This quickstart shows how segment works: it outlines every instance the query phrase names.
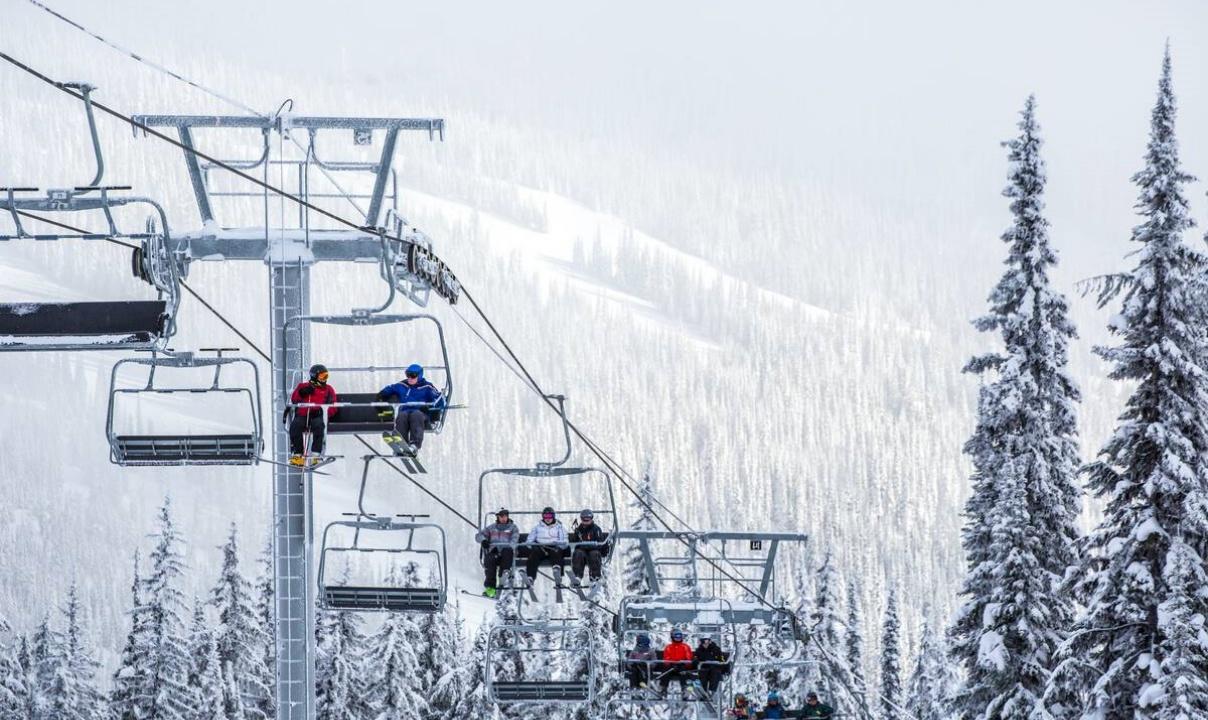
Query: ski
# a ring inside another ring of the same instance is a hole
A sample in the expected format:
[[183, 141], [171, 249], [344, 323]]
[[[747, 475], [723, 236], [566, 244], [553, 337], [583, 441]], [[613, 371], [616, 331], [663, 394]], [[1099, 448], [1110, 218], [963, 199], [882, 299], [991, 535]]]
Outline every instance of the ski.
[[316, 469], [333, 463], [339, 456], [329, 456], [321, 459], [321, 461], [307, 466], [300, 466], [276, 461], [265, 458], [260, 458], [260, 461], [268, 464], [291, 468], [300, 471], [313, 473], [330, 477], [330, 473], [321, 471]]

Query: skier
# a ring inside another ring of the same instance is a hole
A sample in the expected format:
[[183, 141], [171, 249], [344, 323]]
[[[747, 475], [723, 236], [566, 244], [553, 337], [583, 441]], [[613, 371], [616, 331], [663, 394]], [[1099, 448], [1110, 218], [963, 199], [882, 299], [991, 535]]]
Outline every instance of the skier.
[[786, 717], [786, 713], [785, 708], [781, 705], [778, 690], [773, 690], [769, 692], [765, 706], [763, 710], [758, 712], [756, 718], [765, 718], [769, 720], [776, 720]]
[[822, 720], [831, 720], [834, 716], [834, 711], [832, 707], [820, 702], [817, 693], [812, 691], [807, 694], [805, 707], [803, 712], [802, 718], [816, 718]]
[[430, 410], [444, 408], [445, 399], [441, 391], [423, 377], [423, 366], [416, 364], [406, 367], [404, 380], [386, 386], [376, 395], [379, 401], [404, 404], [398, 408], [395, 416], [393, 433], [384, 433], [383, 438], [393, 448], [396, 444], [407, 443], [406, 451], [415, 456], [422, 445]]
[[638, 634], [634, 648], [626, 653], [626, 674], [631, 689], [647, 688], [649, 682], [651, 670], [651, 664], [658, 658], [651, 646], [651, 638], [645, 634]]
[[570, 541], [573, 545], [572, 561], [573, 583], [577, 586], [581, 583], [586, 565], [590, 571], [590, 579], [593, 584], [601, 578], [602, 556], [602, 544], [607, 536], [600, 527], [594, 523], [594, 515], [591, 509], [583, 509], [580, 514], [578, 523], [571, 534]]
[[692, 650], [689, 645], [684, 642], [684, 634], [680, 629], [675, 629], [670, 634], [671, 642], [663, 649], [663, 671], [659, 681], [661, 694], [665, 695], [672, 678], [677, 679], [680, 685], [681, 693], [684, 700], [689, 699], [686, 682], [690, 679], [693, 655]]
[[744, 693], [739, 693], [735, 695], [733, 708], [727, 710], [726, 717], [735, 720], [750, 720], [752, 717], [752, 708]]
[[[294, 407], [289, 429], [291, 451], [290, 464], [300, 466], [304, 464], [304, 433], [309, 430], [312, 437], [310, 452], [318, 456], [323, 454], [326, 426], [322, 409], [313, 407]], [[309, 370], [309, 380], [298, 384], [291, 394], [291, 401], [294, 405], [303, 404], [333, 404], [337, 402], [337, 394], [333, 387], [327, 384], [329, 373], [323, 364], [315, 364]], [[326, 410], [328, 420], [335, 415], [337, 408], [333, 407]], [[318, 462], [318, 458], [312, 458], [312, 464]]]
[[698, 647], [694, 650], [693, 659], [697, 669], [698, 685], [711, 697], [719, 687], [721, 679], [726, 673], [728, 669], [725, 662], [726, 656], [712, 640], [709, 635], [704, 635], [699, 638]]
[[510, 571], [513, 565], [515, 546], [519, 539], [519, 530], [515, 523], [510, 520], [510, 514], [508, 508], [500, 508], [495, 515], [496, 522], [480, 530], [474, 538], [482, 545], [485, 551], [483, 560], [485, 572], [484, 588], [483, 595], [494, 599], [497, 595], [498, 577]]
[[536, 578], [539, 566], [546, 561], [551, 562], [557, 570], [555, 574], [560, 574], [560, 568], [565, 559], [568, 537], [565, 527], [556, 518], [553, 508], [548, 506], [542, 510], [542, 518], [528, 535], [529, 555], [525, 565], [530, 586]]

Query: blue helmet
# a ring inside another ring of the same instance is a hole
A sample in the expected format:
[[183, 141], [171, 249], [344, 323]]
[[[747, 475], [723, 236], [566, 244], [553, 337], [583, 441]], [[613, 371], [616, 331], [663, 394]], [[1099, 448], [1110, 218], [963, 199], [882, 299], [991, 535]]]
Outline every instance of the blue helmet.
[[684, 633], [678, 629], [674, 629], [670, 634], [670, 638], [674, 641], [681, 641], [684, 637]]
[[417, 377], [423, 377], [423, 368], [421, 365], [413, 363], [405, 369], [406, 374], [413, 374]]
[[779, 702], [779, 694], [777, 690], [773, 690], [769, 692], [767, 700], [770, 702], [774, 701]]
[[637, 646], [642, 647], [646, 647], [648, 648], [651, 644], [651, 639], [649, 635], [643, 634], [638, 634], [636, 641]]

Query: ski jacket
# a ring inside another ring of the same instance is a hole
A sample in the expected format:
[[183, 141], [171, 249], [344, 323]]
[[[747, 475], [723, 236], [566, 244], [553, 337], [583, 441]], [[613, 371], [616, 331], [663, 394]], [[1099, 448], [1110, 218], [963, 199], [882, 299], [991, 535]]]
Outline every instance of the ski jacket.
[[626, 659], [636, 663], [645, 665], [653, 661], [657, 660], [657, 656], [653, 649], [648, 648], [644, 650], [633, 648], [626, 655]]
[[593, 522], [590, 526], [578, 525], [570, 535], [570, 541], [575, 543], [582, 542], [599, 543], [604, 541], [606, 533], [597, 525]]
[[564, 527], [561, 522], [556, 520], [552, 525], [547, 525], [544, 521], [540, 521], [528, 535], [527, 542], [531, 544], [550, 545], [560, 545], [565, 546], [568, 542], [568, 536]]
[[428, 404], [435, 408], [443, 408], [445, 404], [445, 399], [441, 391], [425, 378], [419, 377], [415, 385], [410, 385], [405, 382], [397, 382], [384, 387], [377, 395], [382, 401], [404, 403], [423, 403]]
[[760, 713], [760, 717], [772, 720], [781, 719], [785, 717], [785, 708], [780, 704], [778, 703], [774, 705], [766, 705]]
[[821, 720], [832, 720], [834, 713], [833, 708], [823, 703], [812, 705], [806, 704], [803, 710], [802, 718], [817, 718]]
[[686, 664], [691, 662], [693, 658], [692, 650], [687, 643], [673, 641], [664, 648], [663, 655], [664, 662], [669, 663], [681, 663]]
[[737, 706], [731, 709], [727, 710], [727, 717], [732, 718], [735, 720], [749, 720], [752, 716], [752, 710], [750, 704], [741, 707]]
[[[328, 384], [320, 385], [308, 381], [297, 384], [291, 395], [291, 403], [296, 404], [308, 403], [319, 404], [332, 404], [337, 402], [337, 394], [333, 387]], [[294, 413], [309, 418], [313, 410], [317, 415], [319, 408], [304, 407], [306, 408], [295, 408]], [[327, 415], [329, 419], [335, 416], [337, 408], [333, 407], [327, 409]], [[303, 391], [307, 388], [311, 388], [311, 391], [304, 395]]]
[[699, 663], [705, 662], [714, 663], [707, 667], [718, 669], [724, 669], [725, 656], [718, 645], [714, 643], [710, 643], [709, 647], [698, 646], [693, 653], [693, 658], [699, 666]]
[[514, 522], [510, 521], [505, 524], [497, 522], [487, 526], [478, 532], [475, 537], [476, 541], [480, 543], [488, 540], [490, 545], [509, 545], [517, 543], [519, 539], [519, 531], [517, 526]]

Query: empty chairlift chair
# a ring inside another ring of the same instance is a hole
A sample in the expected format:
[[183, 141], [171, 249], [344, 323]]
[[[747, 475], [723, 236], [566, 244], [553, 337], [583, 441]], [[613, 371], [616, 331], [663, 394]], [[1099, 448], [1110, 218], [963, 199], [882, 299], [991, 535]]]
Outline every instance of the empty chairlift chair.
[[[327, 525], [323, 533], [318, 575], [318, 600], [322, 609], [352, 611], [434, 613], [443, 609], [447, 599], [448, 576], [446, 538], [443, 528], [433, 523], [395, 520], [391, 518], [356, 514], [355, 519], [336, 521]], [[417, 535], [426, 541], [417, 543]]]
[[[147, 358], [127, 358], [116, 363], [112, 371], [106, 427], [111, 462], [125, 466], [199, 465], [252, 465], [258, 463], [263, 446], [259, 374], [256, 364], [247, 358], [222, 356], [231, 349], [204, 349], [200, 352], [215, 352], [215, 356], [203, 356], [188, 352], [163, 355], [156, 353]], [[242, 432], [221, 434], [197, 433], [154, 434], [117, 431], [117, 407], [121, 398], [142, 398], [186, 395], [191, 398], [205, 395], [241, 398], [237, 404], [246, 423]], [[157, 382], [157, 369], [212, 369], [213, 374], [208, 386], [165, 385]], [[145, 384], [123, 388], [120, 370], [130, 366], [148, 368]], [[233, 365], [251, 369], [246, 384], [229, 386], [223, 384], [224, 368], [229, 378]]]
[[[488, 635], [484, 673], [489, 697], [495, 703], [579, 704], [591, 702], [594, 697], [596, 661], [591, 651], [591, 638], [584, 626], [572, 626], [551, 622], [502, 624], [493, 627]], [[512, 677], [516, 663], [511, 661], [518, 657], [541, 657], [539, 669], [525, 677]]]

